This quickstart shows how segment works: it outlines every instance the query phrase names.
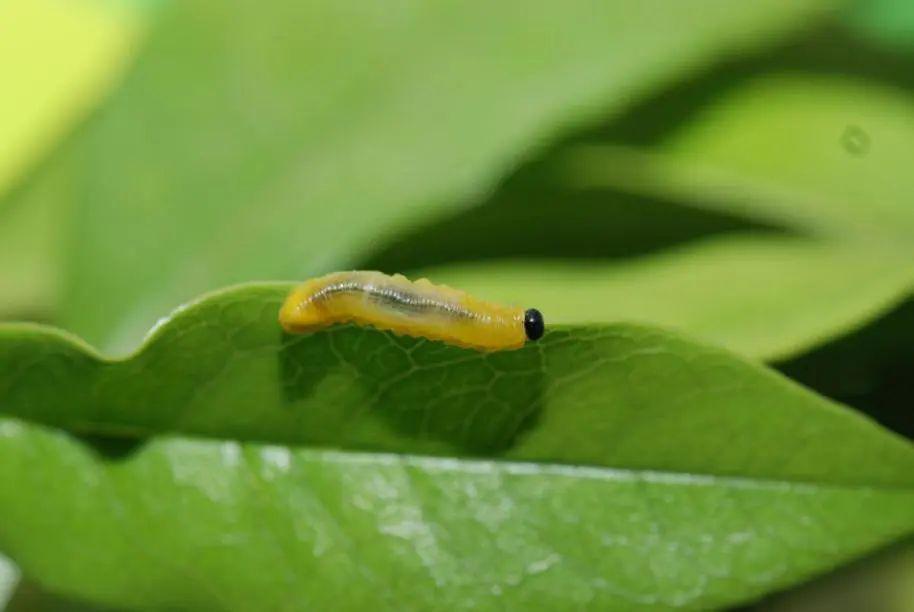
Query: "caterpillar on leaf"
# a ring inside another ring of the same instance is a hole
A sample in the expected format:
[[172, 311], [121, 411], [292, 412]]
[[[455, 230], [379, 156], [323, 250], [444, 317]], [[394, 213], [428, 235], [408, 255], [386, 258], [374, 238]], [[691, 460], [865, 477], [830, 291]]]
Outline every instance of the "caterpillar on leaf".
[[293, 290], [280, 309], [279, 322], [286, 331], [293, 333], [312, 332], [334, 324], [352, 322], [404, 335], [431, 339], [462, 347], [485, 351], [520, 349], [528, 340], [536, 341], [544, 334], [544, 319], [538, 310], [500, 305], [475, 298], [462, 291], [445, 286], [435, 285], [423, 278], [414, 282], [399, 274], [391, 276], [376, 271], [350, 271], [334, 273], [307, 281]]

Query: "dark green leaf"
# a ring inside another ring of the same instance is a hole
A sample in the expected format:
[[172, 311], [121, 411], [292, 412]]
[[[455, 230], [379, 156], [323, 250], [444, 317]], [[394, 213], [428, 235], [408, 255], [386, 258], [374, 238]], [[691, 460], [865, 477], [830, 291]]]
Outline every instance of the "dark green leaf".
[[[486, 354], [351, 326], [336, 327], [324, 333], [287, 336], [277, 324], [277, 312], [289, 285], [252, 285], [218, 293], [182, 310], [161, 325], [138, 353], [120, 361], [105, 361], [81, 343], [49, 328], [16, 324], [0, 327], [0, 395], [3, 413], [81, 433], [144, 437], [165, 432], [280, 443], [328, 445], [389, 451], [492, 456], [793, 480], [814, 480], [842, 484], [906, 484], [914, 478], [914, 456], [906, 443], [893, 439], [870, 422], [814, 396], [782, 378], [717, 349], [704, 347], [667, 333], [636, 326], [550, 328], [546, 338], [519, 351]], [[778, 452], [760, 452], [768, 444], [791, 454], [788, 464]], [[747, 444], [732, 444], [736, 432], [746, 428]], [[803, 444], [787, 450], [784, 440], [802, 438]], [[913, 472], [898, 471], [899, 460]], [[804, 421], [804, 410], [816, 418]]]

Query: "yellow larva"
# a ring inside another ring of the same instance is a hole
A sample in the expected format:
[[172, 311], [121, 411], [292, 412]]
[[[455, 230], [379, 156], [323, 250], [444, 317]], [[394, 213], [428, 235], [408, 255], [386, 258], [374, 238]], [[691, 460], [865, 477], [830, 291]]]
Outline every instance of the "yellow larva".
[[535, 309], [524, 310], [483, 301], [450, 287], [434, 285], [424, 278], [413, 282], [401, 275], [389, 276], [375, 271], [351, 271], [335, 273], [307, 281], [292, 291], [280, 309], [279, 322], [285, 330], [295, 333], [311, 332], [337, 323], [351, 322], [414, 337], [423, 337], [485, 352], [521, 348], [527, 340], [537, 340], [544, 334], [543, 316]]

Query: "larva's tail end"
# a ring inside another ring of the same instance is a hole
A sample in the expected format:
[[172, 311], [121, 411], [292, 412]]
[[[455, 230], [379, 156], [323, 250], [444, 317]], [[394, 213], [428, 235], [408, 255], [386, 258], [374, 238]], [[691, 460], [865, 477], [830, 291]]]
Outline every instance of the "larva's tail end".
[[291, 334], [298, 334], [311, 333], [325, 328], [329, 326], [332, 322], [311, 320], [308, 318], [294, 315], [285, 315], [281, 312], [279, 318], [279, 322], [284, 331]]
[[327, 326], [329, 323], [321, 313], [309, 303], [307, 298], [309, 294], [298, 289], [290, 294], [279, 310], [278, 319], [279, 323], [286, 332], [299, 334], [312, 332]]

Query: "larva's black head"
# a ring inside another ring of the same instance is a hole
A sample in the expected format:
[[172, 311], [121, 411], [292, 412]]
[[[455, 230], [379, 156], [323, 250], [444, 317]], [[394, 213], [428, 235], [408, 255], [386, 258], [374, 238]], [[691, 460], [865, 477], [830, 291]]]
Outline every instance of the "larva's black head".
[[529, 340], [535, 341], [542, 337], [544, 333], [544, 320], [542, 314], [536, 309], [527, 309], [524, 316], [524, 326], [526, 335]]

